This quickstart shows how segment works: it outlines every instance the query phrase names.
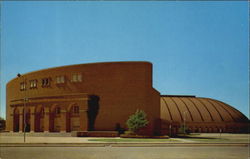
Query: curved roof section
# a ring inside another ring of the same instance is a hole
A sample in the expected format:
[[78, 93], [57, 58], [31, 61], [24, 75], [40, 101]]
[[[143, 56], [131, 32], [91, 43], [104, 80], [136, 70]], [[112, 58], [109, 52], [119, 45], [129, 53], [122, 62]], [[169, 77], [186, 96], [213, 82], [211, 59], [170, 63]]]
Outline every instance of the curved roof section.
[[165, 120], [179, 122], [184, 121], [184, 120], [188, 122], [248, 122], [248, 118], [246, 116], [236, 109], [229, 105], [220, 101], [208, 98], [203, 98], [192, 96], [173, 96], [169, 95], [171, 96], [161, 96], [161, 118]]
[[[45, 71], [49, 71], [55, 69], [59, 69], [71, 67], [79, 67], [83, 66], [98, 65], [104, 65], [102, 66], [113, 64], [111, 65], [118, 64], [147, 64], [152, 65], [152, 63], [148, 61], [115, 61], [111, 62], [104, 62], [88, 63], [79, 64], [69, 65], [59, 66], [48, 68], [38, 70], [25, 73], [22, 74], [22, 76], [28, 75], [39, 72]], [[18, 77], [14, 77], [16, 78], [11, 79], [7, 84], [11, 82], [16, 79], [18, 79]]]

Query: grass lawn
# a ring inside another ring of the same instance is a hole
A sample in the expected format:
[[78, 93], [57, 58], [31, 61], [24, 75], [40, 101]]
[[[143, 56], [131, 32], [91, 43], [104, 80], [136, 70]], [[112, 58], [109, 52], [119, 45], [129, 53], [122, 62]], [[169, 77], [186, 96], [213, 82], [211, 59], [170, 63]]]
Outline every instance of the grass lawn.
[[193, 138], [189, 138], [184, 140], [188, 140], [196, 142], [209, 142], [214, 143], [212, 142], [219, 143], [249, 143], [249, 141], [245, 139], [235, 139], [219, 138], [209, 139]]
[[88, 141], [92, 141], [105, 142], [180, 142], [180, 141], [173, 139], [146, 139], [130, 138], [102, 138], [98, 139], [88, 139]]
[[205, 134], [190, 134], [188, 135], [176, 138], [165, 139], [147, 138], [96, 138], [88, 139], [88, 141], [105, 142], [152, 142], [171, 143], [215, 143], [249, 143], [249, 134]]
[[230, 142], [230, 140], [228, 139], [217, 139], [219, 138], [213, 139], [208, 139], [194, 138], [190, 138], [185, 140], [189, 140], [197, 142], [220, 142], [218, 143]]
[[208, 142], [225, 143], [247, 143], [249, 142], [248, 135], [246, 134], [221, 134], [223, 135], [215, 134], [191, 134], [181, 137], [181, 139], [185, 139], [186, 141], [201, 142]]

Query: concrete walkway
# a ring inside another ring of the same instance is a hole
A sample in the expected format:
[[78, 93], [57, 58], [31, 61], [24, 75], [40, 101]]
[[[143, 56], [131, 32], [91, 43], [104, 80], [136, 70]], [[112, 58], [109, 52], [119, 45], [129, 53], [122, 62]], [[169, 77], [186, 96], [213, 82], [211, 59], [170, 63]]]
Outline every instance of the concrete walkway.
[[[27, 143], [88, 143], [91, 141], [88, 141], [89, 138], [70, 137], [34, 137], [26, 136], [25, 141]], [[22, 136], [1, 136], [0, 139], [0, 143], [24, 143], [24, 137]]]
[[[71, 137], [70, 133], [46, 133], [48, 134], [40, 133], [26, 133], [25, 142], [24, 144], [24, 138], [23, 133], [0, 133], [0, 147], [9, 146], [72, 146], [83, 146], [90, 147], [97, 146], [95, 147], [102, 146], [110, 146], [117, 147], [122, 146], [124, 147], [129, 146], [133, 146], [137, 147], [142, 146], [185, 146], [189, 145], [196, 146], [207, 146], [211, 145], [222, 146], [249, 146], [249, 142], [246, 140], [249, 136], [249, 134], [222, 134], [226, 138], [235, 138], [241, 142], [224, 142], [226, 143], [220, 142], [201, 142], [188, 139], [178, 138], [174, 138], [169, 140], [163, 140], [159, 139], [159, 141], [142, 141], [138, 142], [131, 141], [127, 142], [125, 141], [115, 142], [95, 141], [89, 141], [89, 139], [121, 139], [118, 137], [110, 138], [78, 137]], [[219, 136], [215, 134], [202, 134], [198, 136], [203, 136], [207, 137], [212, 136]]]

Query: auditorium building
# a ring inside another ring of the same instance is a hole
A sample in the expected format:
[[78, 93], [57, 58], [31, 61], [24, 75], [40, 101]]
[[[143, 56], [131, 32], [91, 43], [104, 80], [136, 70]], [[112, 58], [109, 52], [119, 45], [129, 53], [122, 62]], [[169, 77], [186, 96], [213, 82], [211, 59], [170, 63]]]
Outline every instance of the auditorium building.
[[7, 98], [6, 105], [7, 130], [14, 132], [23, 132], [25, 123], [26, 131], [31, 132], [61, 132], [84, 131], [115, 131], [118, 126], [127, 130], [126, 123], [127, 118], [138, 109], [142, 110], [146, 112], [149, 123], [147, 127], [144, 131], [149, 134], [175, 134], [183, 124], [188, 128], [190, 132], [210, 133], [221, 132], [247, 132], [249, 119], [235, 108], [223, 102], [214, 99], [191, 96], [171, 95], [161, 95], [157, 90], [152, 87], [152, 64], [148, 62], [108, 62], [104, 63], [95, 63], [74, 65], [50, 68], [19, 75], [7, 83], [6, 94]]

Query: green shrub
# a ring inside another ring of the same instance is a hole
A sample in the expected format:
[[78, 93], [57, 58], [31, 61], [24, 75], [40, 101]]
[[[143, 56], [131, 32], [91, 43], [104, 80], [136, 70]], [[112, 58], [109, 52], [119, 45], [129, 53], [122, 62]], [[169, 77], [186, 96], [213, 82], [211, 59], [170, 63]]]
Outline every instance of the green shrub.
[[138, 110], [134, 113], [136, 114], [131, 115], [127, 121], [126, 123], [128, 127], [129, 131], [133, 132], [131, 133], [135, 133], [141, 128], [143, 128], [147, 126], [148, 122], [148, 120], [146, 118], [146, 114], [145, 112], [141, 110]]
[[[179, 129], [178, 130], [178, 134], [190, 134], [190, 131], [187, 125], [184, 127], [184, 125], [181, 125]], [[184, 131], [184, 129], [185, 129], [185, 130]]]

